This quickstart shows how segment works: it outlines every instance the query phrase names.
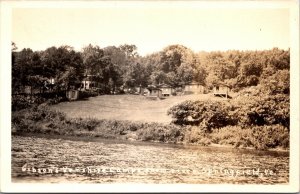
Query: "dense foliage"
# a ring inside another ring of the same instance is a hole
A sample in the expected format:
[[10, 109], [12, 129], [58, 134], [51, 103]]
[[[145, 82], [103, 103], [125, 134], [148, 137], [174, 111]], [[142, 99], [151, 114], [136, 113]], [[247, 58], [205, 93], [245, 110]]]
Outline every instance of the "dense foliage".
[[16, 45], [12, 42], [12, 84], [13, 92], [16, 93], [26, 86], [30, 86], [44, 90], [48, 88], [47, 83], [51, 77], [55, 80], [55, 89], [67, 89], [71, 87], [79, 87], [82, 79], [88, 75], [93, 75], [92, 79], [100, 84], [99, 88], [101, 93], [109, 93], [114, 92], [124, 87], [147, 86], [151, 84], [158, 84], [165, 83], [175, 87], [184, 85], [193, 81], [205, 85], [210, 88], [216, 83], [222, 82], [228, 84], [235, 92], [250, 86], [256, 86], [263, 83], [273, 93], [289, 93], [289, 75], [290, 51], [281, 50], [276, 48], [271, 50], [257, 51], [237, 51], [215, 52], [204, 52], [196, 53], [187, 47], [180, 45], [171, 45], [158, 52], [142, 57], [138, 55], [136, 46], [125, 44], [118, 47], [114, 46], [110, 46], [103, 48], [97, 46], [89, 45], [85, 47], [79, 52], [75, 51], [69, 46], [51, 47], [43, 51], [33, 51], [29, 48], [17, 51]]
[[221, 102], [215, 101], [186, 101], [174, 106], [169, 109], [168, 114], [171, 114], [175, 119], [174, 123], [182, 125], [202, 125], [205, 129], [209, 130], [213, 128], [217, 128], [229, 125], [233, 125], [237, 123], [235, 123], [235, 118], [231, 118], [229, 114], [229, 107], [225, 104]]
[[229, 126], [219, 129], [215, 129], [212, 133], [208, 134], [210, 143], [214, 143], [224, 145], [231, 145], [235, 147], [253, 147], [256, 149], [262, 149], [262, 150], [279, 147], [285, 148], [289, 148], [289, 129], [281, 125], [271, 125], [269, 126], [256, 126], [252, 128], [248, 128], [244, 129], [239, 126]]
[[[175, 124], [185, 127], [191, 127], [186, 131], [185, 135], [190, 141], [206, 145], [212, 143], [230, 145], [237, 147], [253, 147], [257, 149], [265, 149], [278, 147], [289, 148], [290, 112], [290, 108], [289, 95], [286, 94], [286, 90], [277, 87], [273, 87], [268, 90], [262, 91], [262, 88], [269, 87], [269, 85], [265, 86], [259, 86], [246, 90], [241, 91], [241, 96], [229, 101], [186, 101], [174, 106], [169, 109], [168, 114], [172, 115]], [[281, 83], [277, 82], [278, 86]]]
[[170, 108], [168, 112], [174, 119], [174, 123], [181, 125], [192, 125], [201, 126], [205, 129], [211, 130], [211, 129], [237, 125], [246, 128], [246, 127], [272, 125], [279, 124], [285, 127], [289, 128], [289, 123], [290, 117], [289, 112], [289, 96], [279, 94], [274, 96], [258, 97], [245, 98], [233, 100], [228, 102], [226, 101], [186, 101], [174, 106]]

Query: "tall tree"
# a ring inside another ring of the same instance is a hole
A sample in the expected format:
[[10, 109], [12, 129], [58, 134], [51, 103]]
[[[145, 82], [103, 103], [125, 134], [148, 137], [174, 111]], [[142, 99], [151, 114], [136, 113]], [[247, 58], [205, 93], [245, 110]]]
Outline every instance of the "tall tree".
[[120, 76], [121, 75], [120, 71], [120, 67], [116, 64], [112, 63], [112, 61], [111, 57], [114, 56], [111, 51], [108, 50], [113, 48], [106, 49], [106, 52], [102, 49], [98, 46], [88, 45], [87, 47], [83, 48], [83, 52], [82, 53], [84, 65], [86, 68], [86, 75], [92, 75], [92, 81], [95, 81], [99, 83], [101, 92], [108, 93], [115, 90], [116, 85], [121, 85]]
[[32, 60], [33, 52], [31, 49], [27, 48], [28, 49], [24, 49], [17, 53], [13, 52], [13, 56], [12, 73], [12, 86], [14, 90], [20, 90], [27, 85], [29, 85], [28, 75], [32, 74]]
[[137, 57], [138, 55], [137, 49], [136, 45], [124, 44], [122, 45], [119, 46], [119, 47], [125, 54], [127, 58], [133, 57]]
[[83, 75], [83, 61], [80, 53], [74, 51], [72, 47], [68, 46], [62, 46], [57, 48], [55, 47], [51, 47], [45, 50], [42, 55], [43, 72], [45, 73], [45, 77], [50, 78], [54, 78], [56, 86], [60, 89], [67, 89], [71, 86], [78, 84], [82, 79]]
[[[184, 46], [180, 45], [170, 45], [164, 49], [160, 53], [160, 62], [159, 66], [157, 70], [163, 71], [163, 72], [168, 75], [166, 77], [167, 79], [163, 81], [173, 86], [178, 86], [186, 84], [192, 81], [196, 81], [201, 80], [200, 77], [201, 71], [195, 71], [196, 67], [200, 64], [199, 61], [193, 51]], [[196, 77], [197, 75], [197, 79], [195, 79]]]

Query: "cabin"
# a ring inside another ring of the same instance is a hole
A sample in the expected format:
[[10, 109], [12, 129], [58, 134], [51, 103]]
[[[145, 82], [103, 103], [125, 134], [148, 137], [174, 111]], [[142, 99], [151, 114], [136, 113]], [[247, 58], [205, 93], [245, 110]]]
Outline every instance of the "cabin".
[[70, 101], [79, 99], [79, 91], [77, 90], [71, 89], [73, 90], [67, 90], [66, 92], [66, 96], [69, 101], [70, 99]]
[[162, 90], [159, 88], [155, 86], [151, 85], [147, 87], [147, 90], [150, 92], [147, 94], [147, 98], [153, 99], [162, 98]]
[[92, 88], [94, 83], [92, 82], [94, 81], [87, 80], [83, 80], [82, 83], [82, 87], [84, 90], [88, 90]]
[[85, 90], [89, 90], [94, 88], [98, 86], [97, 82], [96, 82], [92, 80], [93, 76], [94, 75], [87, 75], [83, 80], [81, 83], [81, 88]]
[[159, 85], [158, 87], [161, 91], [162, 95], [161, 93], [162, 97], [168, 97], [172, 95], [173, 95], [173, 94], [175, 91], [175, 89], [169, 85], [165, 84], [161, 84], [163, 85]]
[[196, 82], [192, 82], [187, 84], [184, 86], [184, 93], [187, 94], [202, 94], [206, 91], [205, 90], [204, 86]]
[[228, 93], [229, 95], [230, 87], [228, 85], [221, 83], [217, 84], [216, 83], [213, 87], [213, 92], [214, 96], [216, 96], [228, 98], [229, 97]]

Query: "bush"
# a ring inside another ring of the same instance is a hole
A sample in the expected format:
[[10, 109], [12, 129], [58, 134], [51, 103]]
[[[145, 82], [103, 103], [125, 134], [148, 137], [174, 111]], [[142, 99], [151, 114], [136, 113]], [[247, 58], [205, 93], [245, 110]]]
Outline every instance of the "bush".
[[24, 109], [33, 107], [41, 104], [46, 103], [49, 105], [56, 104], [62, 101], [66, 100], [65, 94], [63, 90], [62, 92], [42, 93], [30, 95], [24, 94], [12, 95], [12, 111], [16, 111]]
[[184, 142], [188, 143], [192, 143], [200, 145], [205, 146], [209, 145], [211, 143], [211, 139], [207, 133], [205, 133], [203, 129], [200, 128], [202, 127], [191, 126], [186, 128], [184, 138]]
[[272, 125], [270, 126], [257, 126], [250, 128], [244, 129], [238, 126], [229, 126], [222, 128], [213, 130], [213, 131], [210, 135], [213, 143], [227, 145], [232, 145], [236, 147], [253, 147], [256, 149], [267, 150], [265, 149], [280, 147], [285, 148], [289, 148], [289, 129], [281, 125]]
[[12, 111], [15, 111], [27, 108], [31, 106], [32, 104], [31, 100], [30, 102], [30, 97], [25, 95], [12, 95]]
[[209, 101], [186, 101], [172, 107], [168, 110], [168, 115], [172, 115], [172, 117], [176, 119], [173, 122], [180, 125], [200, 125], [204, 127], [202, 128], [209, 131], [213, 128], [218, 128], [223, 127], [228, 125], [232, 125], [236, 124], [235, 118], [231, 118], [229, 112], [232, 107], [225, 104], [221, 102]]
[[214, 129], [212, 133], [210, 134], [212, 139], [212, 142], [217, 144], [226, 145], [231, 145], [235, 147], [253, 147], [252, 144], [249, 139], [251, 134], [251, 131], [248, 129], [250, 128], [244, 129], [239, 126], [226, 126], [226, 127], [218, 129]]
[[49, 127], [52, 128], [61, 128], [64, 123], [66, 119], [66, 118], [65, 114], [57, 111], [51, 110], [46, 106], [44, 105], [45, 106], [39, 105], [41, 106], [35, 106], [29, 109], [24, 109], [20, 111], [12, 112], [12, 124], [16, 129], [17, 132], [34, 132], [43, 131], [43, 130], [47, 131]]
[[269, 125], [280, 124], [288, 128], [289, 128], [290, 122], [289, 96], [280, 94], [272, 96], [264, 96], [243, 98], [241, 99], [232, 101], [231, 103], [234, 108], [232, 115], [238, 119], [238, 124], [241, 126], [254, 126], [259, 125], [257, 126]]
[[255, 127], [252, 129], [252, 133], [250, 137], [250, 139], [253, 145], [256, 149], [261, 149], [274, 148], [279, 146], [284, 148], [288, 148], [289, 146], [289, 129], [281, 125], [272, 125], [270, 126], [259, 126]]
[[236, 147], [253, 147], [257, 149], [265, 149], [278, 147], [289, 148], [289, 121], [290, 117], [289, 112], [289, 96], [282, 94], [276, 94], [278, 95], [255, 96], [238, 98], [229, 102], [227, 101], [218, 102], [204, 101], [186, 101], [170, 108], [167, 113], [170, 114], [175, 118], [174, 123], [182, 126], [184, 125], [189, 129], [185, 131], [185, 141], [190, 143], [207, 144], [212, 143], [228, 145], [232, 145]]
[[69, 123], [73, 125], [71, 126], [77, 129], [84, 129], [89, 131], [93, 131], [97, 126], [99, 123], [99, 121], [95, 119], [91, 118], [81, 119], [83, 118], [76, 118], [74, 119], [70, 119]]
[[166, 125], [155, 123], [150, 123], [152, 124], [147, 124], [143, 126], [144, 127], [140, 129], [137, 134], [139, 138], [140, 139], [144, 141], [151, 141], [170, 142], [175, 142], [182, 141], [183, 139], [183, 134], [181, 128], [177, 126], [173, 125]]
[[175, 124], [184, 125], [199, 125], [204, 126], [204, 129], [208, 129], [209, 131], [214, 128], [221, 128], [227, 126], [231, 126], [238, 125], [242, 127], [272, 125], [279, 124], [289, 128], [290, 123], [289, 106], [289, 96], [281, 94], [271, 96], [257, 96], [245, 97], [230, 101], [231, 102], [223, 101], [186, 101], [172, 107], [168, 110], [168, 114], [173, 116]]

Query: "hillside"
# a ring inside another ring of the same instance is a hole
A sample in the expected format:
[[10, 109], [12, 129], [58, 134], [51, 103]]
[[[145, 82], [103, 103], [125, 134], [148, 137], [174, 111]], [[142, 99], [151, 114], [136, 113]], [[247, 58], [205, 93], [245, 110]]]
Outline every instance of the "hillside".
[[[147, 99], [143, 96], [137, 95], [106, 95], [94, 97], [90, 97], [89, 99], [85, 100], [70, 102], [64, 102], [51, 106], [51, 108], [61, 111], [67, 114], [67, 116], [73, 118], [80, 117], [84, 118], [111, 119], [121, 120], [140, 121], [150, 122], [169, 123], [172, 121], [171, 117], [167, 115], [167, 110], [174, 105], [178, 103], [182, 102], [186, 100], [202, 100], [209, 99], [213, 98], [212, 94], [198, 94], [200, 95], [195, 95], [173, 96], [163, 100], [151, 100]], [[223, 100], [220, 98], [214, 98], [216, 100]]]

